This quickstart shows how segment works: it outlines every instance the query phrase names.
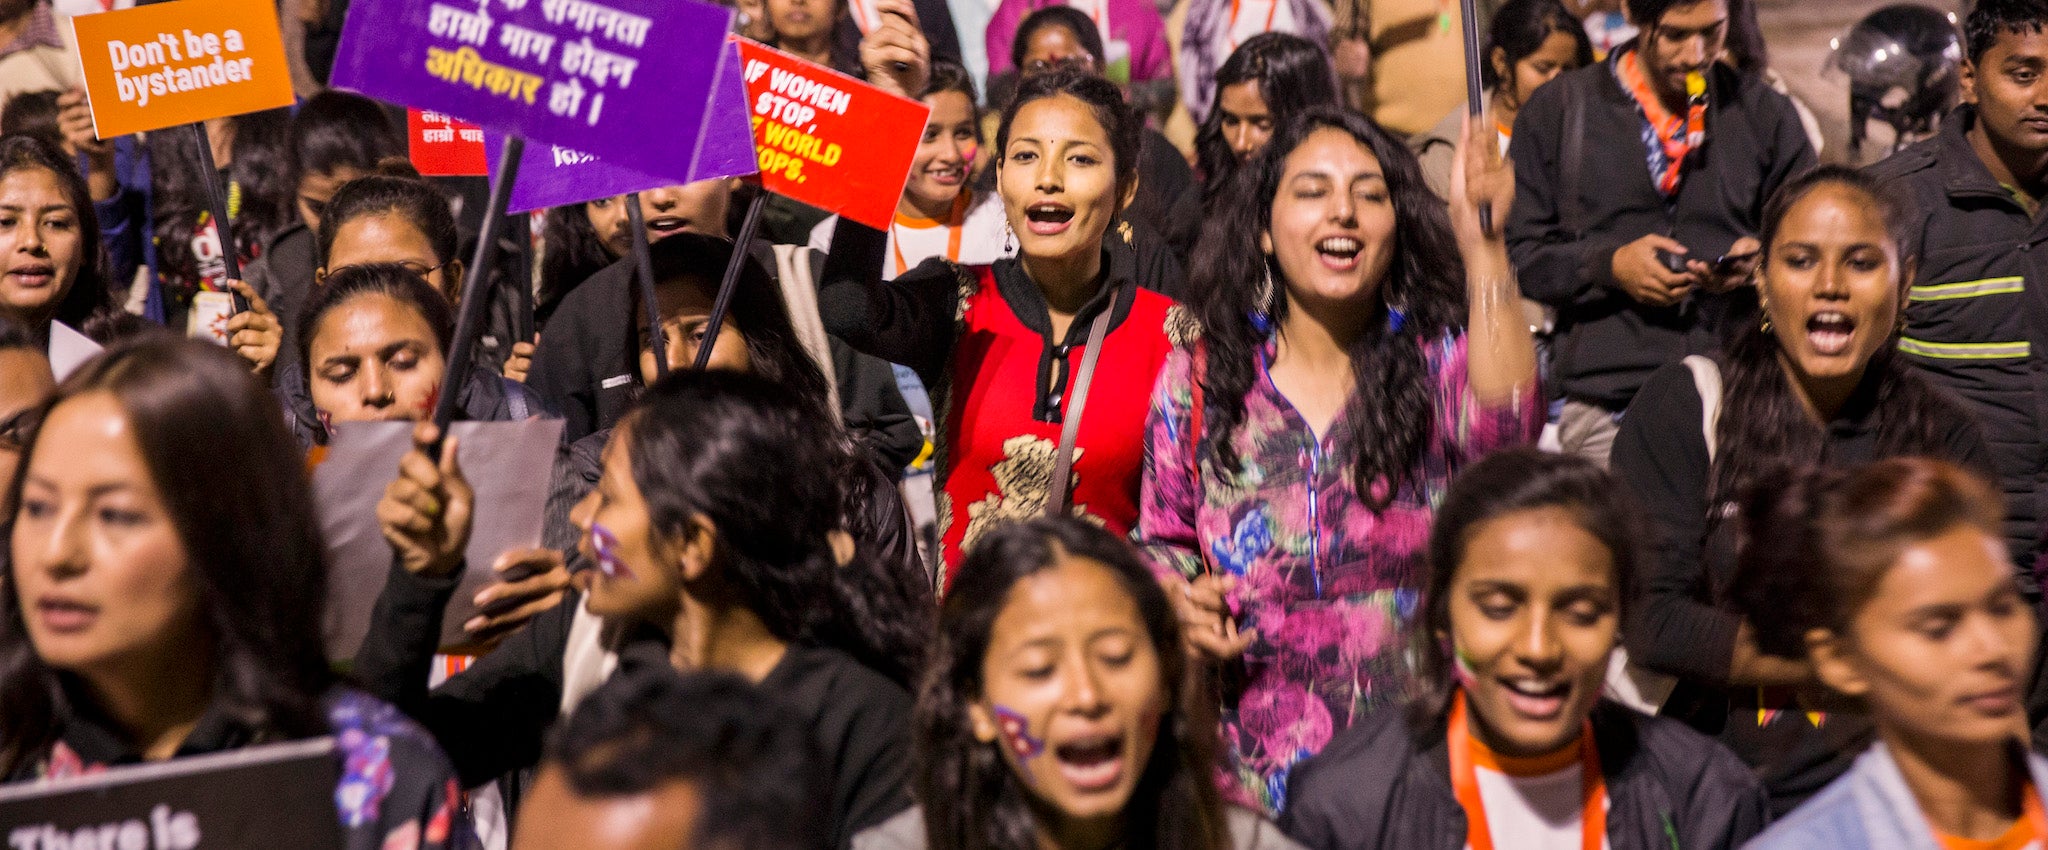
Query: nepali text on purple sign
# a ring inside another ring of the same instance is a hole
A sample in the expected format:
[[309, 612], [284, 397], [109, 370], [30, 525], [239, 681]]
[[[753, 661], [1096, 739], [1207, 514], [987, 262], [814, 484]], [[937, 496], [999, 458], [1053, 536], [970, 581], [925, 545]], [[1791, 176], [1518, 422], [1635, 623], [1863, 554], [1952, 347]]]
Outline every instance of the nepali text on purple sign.
[[[510, 197], [509, 210], [514, 213], [589, 201], [683, 183], [753, 174], [758, 171], [745, 92], [736, 49], [724, 46], [725, 62], [693, 165], [683, 179], [651, 175], [575, 149], [557, 145], [527, 145]], [[498, 145], [486, 145], [486, 154], [493, 171], [502, 152]]]
[[334, 85], [406, 105], [448, 113], [494, 130], [589, 152], [635, 170], [681, 180], [689, 175], [720, 73], [731, 9], [694, 0], [487, 0], [356, 0], [350, 7], [332, 77]]

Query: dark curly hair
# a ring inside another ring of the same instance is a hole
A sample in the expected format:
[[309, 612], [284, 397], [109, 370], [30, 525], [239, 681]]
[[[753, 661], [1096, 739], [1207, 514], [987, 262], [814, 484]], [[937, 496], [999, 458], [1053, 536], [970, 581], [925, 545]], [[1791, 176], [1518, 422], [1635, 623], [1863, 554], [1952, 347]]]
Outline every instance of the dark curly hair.
[[964, 560], [956, 582], [943, 604], [937, 641], [915, 712], [916, 758], [912, 792], [923, 807], [929, 847], [968, 850], [1027, 850], [1038, 847], [1029, 790], [1004, 761], [997, 744], [977, 740], [968, 709], [984, 692], [983, 670], [995, 623], [1017, 583], [1075, 557], [1092, 560], [1107, 568], [1134, 603], [1158, 660], [1170, 707], [1160, 720], [1160, 734], [1128, 805], [1125, 846], [1182, 850], [1221, 850], [1227, 843], [1223, 808], [1214, 778], [1217, 731], [1201, 700], [1189, 699], [1191, 670], [1181, 648], [1179, 623], [1160, 585], [1127, 542], [1084, 520], [1061, 516], [1002, 526], [983, 536]]
[[[286, 429], [275, 400], [241, 360], [217, 345], [160, 334], [150, 334], [113, 345], [68, 378], [41, 408], [41, 419], [74, 398], [105, 391], [118, 400], [191, 566], [198, 611], [211, 644], [212, 709], [260, 739], [296, 738], [327, 734], [319, 700], [333, 682], [318, 626], [326, 606], [326, 564], [301, 449]], [[38, 656], [27, 631], [9, 549], [9, 568], [0, 572], [0, 717], [0, 776], [19, 776], [47, 753], [59, 734], [55, 720], [93, 698], [74, 674], [52, 669]], [[6, 503], [17, 506], [42, 434], [30, 436]], [[7, 515], [9, 538], [17, 515]]]
[[[1350, 406], [1355, 415], [1349, 437], [1357, 463], [1353, 478], [1358, 495], [1377, 511], [1386, 508], [1415, 478], [1421, 455], [1434, 438], [1438, 410], [1426, 369], [1424, 347], [1462, 329], [1467, 311], [1463, 264], [1456, 248], [1445, 206], [1424, 183], [1416, 158], [1404, 142], [1361, 115], [1335, 107], [1315, 107], [1297, 116], [1245, 165], [1207, 219], [1191, 265], [1191, 286], [1202, 312], [1207, 359], [1201, 382], [1206, 398], [1205, 456], [1233, 470], [1240, 462], [1230, 441], [1245, 417], [1245, 397], [1258, 380], [1257, 353], [1268, 339], [1250, 317], [1264, 310], [1277, 328], [1289, 314], [1282, 273], [1260, 247], [1259, 238], [1270, 229], [1272, 205], [1289, 155], [1315, 133], [1327, 129], [1346, 133], [1374, 155], [1384, 175], [1396, 217], [1392, 261], [1371, 302], [1357, 307], [1374, 317], [1349, 352], [1357, 383]], [[1270, 275], [1275, 282], [1273, 304], [1257, 305], [1262, 280]], [[1390, 321], [1389, 304], [1398, 305], [1405, 315], [1398, 328]]]
[[[1222, 88], [1255, 81], [1276, 127], [1284, 126], [1296, 115], [1314, 106], [1336, 106], [1340, 104], [1331, 60], [1323, 47], [1300, 37], [1279, 31], [1255, 35], [1233, 51], [1216, 72], [1214, 89], [1220, 99]], [[1212, 105], [1194, 141], [1206, 200], [1218, 197], [1240, 166], [1223, 133], [1221, 103]]]

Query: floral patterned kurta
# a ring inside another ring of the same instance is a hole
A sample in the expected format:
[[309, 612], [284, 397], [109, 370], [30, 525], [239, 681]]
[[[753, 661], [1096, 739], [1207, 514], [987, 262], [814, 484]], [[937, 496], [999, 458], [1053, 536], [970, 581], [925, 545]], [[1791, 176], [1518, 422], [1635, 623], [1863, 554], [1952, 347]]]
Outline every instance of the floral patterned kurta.
[[1433, 513], [1457, 470], [1496, 448], [1534, 441], [1543, 423], [1539, 394], [1533, 385], [1510, 405], [1496, 409], [1480, 406], [1468, 393], [1466, 338], [1455, 333], [1425, 347], [1438, 413], [1433, 438], [1421, 457], [1419, 483], [1404, 487], [1385, 511], [1374, 513], [1353, 487], [1349, 430], [1353, 412], [1348, 406], [1319, 441], [1267, 374], [1273, 343], [1259, 352], [1257, 381], [1247, 394], [1245, 419], [1231, 440], [1241, 464], [1225, 474], [1213, 456], [1202, 456], [1199, 482], [1190, 463], [1200, 436], [1192, 431], [1193, 356], [1186, 347], [1175, 351], [1162, 370], [1152, 398], [1138, 536], [1156, 569], [1194, 578], [1208, 569], [1238, 577], [1229, 601], [1242, 629], [1258, 631], [1246, 654], [1242, 690], [1226, 701], [1221, 719], [1228, 754], [1226, 786], [1239, 801], [1275, 812], [1284, 804], [1287, 772], [1365, 714], [1397, 701], [1410, 679], [1405, 642], [1425, 577], [1425, 552]]

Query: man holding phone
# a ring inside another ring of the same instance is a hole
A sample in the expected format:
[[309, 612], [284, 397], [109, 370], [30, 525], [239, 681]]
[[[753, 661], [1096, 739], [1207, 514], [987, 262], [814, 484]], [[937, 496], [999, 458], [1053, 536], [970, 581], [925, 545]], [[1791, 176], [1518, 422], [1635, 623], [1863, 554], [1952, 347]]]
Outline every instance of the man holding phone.
[[1792, 104], [1760, 78], [1722, 61], [1730, 14], [1730, 0], [1627, 0], [1628, 15], [1642, 26], [1640, 37], [1616, 48], [1604, 62], [1566, 73], [1536, 92], [1517, 117], [1511, 153], [1517, 177], [1516, 203], [1508, 218], [1507, 235], [1524, 294], [1558, 311], [1551, 379], [1564, 398], [1557, 431], [1563, 450], [1606, 464], [1622, 412], [1652, 371], [1689, 354], [1715, 351], [1721, 328], [1753, 318], [1754, 300], [1734, 292], [1747, 286], [1760, 245], [1755, 238], [1765, 201], [1785, 180], [1812, 167], [1816, 159]]

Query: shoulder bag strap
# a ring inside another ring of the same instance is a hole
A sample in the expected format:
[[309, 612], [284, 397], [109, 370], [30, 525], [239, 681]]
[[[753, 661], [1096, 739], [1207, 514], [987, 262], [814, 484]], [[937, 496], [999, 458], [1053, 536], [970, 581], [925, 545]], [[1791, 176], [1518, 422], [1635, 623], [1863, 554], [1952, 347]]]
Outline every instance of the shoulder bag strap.
[[1584, 157], [1584, 137], [1587, 129], [1585, 101], [1587, 94], [1581, 91], [1575, 80], [1567, 80], [1564, 89], [1566, 108], [1562, 153], [1561, 176], [1557, 187], [1560, 223], [1573, 240], [1580, 238], [1584, 230], [1584, 211], [1580, 195], [1580, 186]]
[[1056, 454], [1047, 513], [1051, 517], [1065, 516], [1069, 511], [1072, 493], [1072, 463], [1080, 426], [1092, 379], [1115, 307], [1113, 298], [1091, 324], [1085, 351], [1076, 374]]

